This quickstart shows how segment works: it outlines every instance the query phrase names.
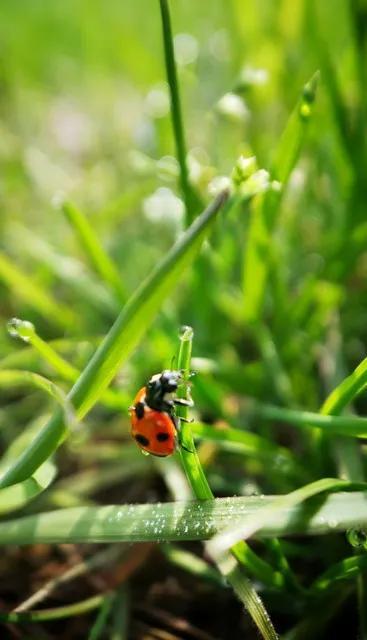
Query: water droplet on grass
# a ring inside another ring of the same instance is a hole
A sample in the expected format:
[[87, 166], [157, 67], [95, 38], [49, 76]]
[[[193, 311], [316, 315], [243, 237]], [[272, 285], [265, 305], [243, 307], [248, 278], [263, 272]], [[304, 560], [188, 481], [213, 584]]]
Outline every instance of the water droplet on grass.
[[19, 338], [28, 343], [33, 335], [35, 334], [35, 329], [34, 325], [30, 322], [25, 320], [24, 321], [17, 318], [13, 318], [8, 321], [7, 325], [7, 329], [10, 336], [15, 338]]
[[363, 529], [354, 528], [347, 531], [346, 535], [349, 543], [355, 548], [360, 549], [367, 549], [367, 530]]

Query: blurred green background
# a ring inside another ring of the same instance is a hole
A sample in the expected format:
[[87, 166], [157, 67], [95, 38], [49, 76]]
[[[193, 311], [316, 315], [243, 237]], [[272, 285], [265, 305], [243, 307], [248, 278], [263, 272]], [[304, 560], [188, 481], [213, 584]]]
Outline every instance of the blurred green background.
[[[95, 2], [67, 2], [50, 5], [35, 1], [4, 3], [1, 10], [1, 242], [4, 253], [23, 271], [73, 313], [72, 329], [37, 312], [28, 299], [2, 278], [1, 311], [4, 321], [13, 315], [33, 321], [44, 338], [69, 337], [73, 338], [104, 334], [120, 306], [91, 271], [65, 218], [52, 204], [63, 193], [84, 211], [107, 251], [117, 263], [126, 295], [132, 292], [170, 246], [182, 227], [182, 214], [164, 68], [159, 10], [153, 3]], [[207, 202], [209, 183], [216, 175], [228, 175], [240, 153], [257, 156], [258, 165], [269, 170], [277, 141], [306, 81], [319, 68], [322, 75], [315, 115], [279, 214], [274, 243], [277, 266], [267, 307], [258, 320], [270, 323], [298, 401], [316, 407], [323, 393], [318, 376], [308, 375], [319, 363], [318, 347], [324, 344], [333, 313], [341, 317], [344, 355], [354, 363], [362, 357], [365, 322], [363, 308], [366, 229], [364, 225], [364, 66], [360, 56], [364, 46], [364, 7], [341, 0], [326, 6], [305, 2], [231, 2], [193, 3], [175, 1], [172, 11], [191, 179]], [[197, 291], [194, 275], [173, 295], [136, 357], [146, 373], [170, 360], [177, 326], [184, 322], [193, 324], [196, 334], [196, 355], [214, 357], [219, 368], [228, 361], [246, 365], [258, 359], [253, 347], [246, 343], [247, 327], [241, 321], [242, 304], [241, 273], [249, 214], [245, 209], [218, 232], [218, 251], [210, 257], [212, 274], [204, 291]], [[0, 340], [3, 354], [15, 350], [4, 331]]]

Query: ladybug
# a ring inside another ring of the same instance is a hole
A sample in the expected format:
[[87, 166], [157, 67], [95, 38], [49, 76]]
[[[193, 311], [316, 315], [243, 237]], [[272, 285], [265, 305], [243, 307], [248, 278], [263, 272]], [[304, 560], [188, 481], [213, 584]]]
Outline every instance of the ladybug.
[[175, 414], [175, 405], [192, 406], [192, 401], [179, 398], [176, 395], [178, 387], [183, 381], [182, 373], [174, 370], [164, 370], [163, 372], [153, 375], [145, 386], [139, 390], [135, 398], [133, 406], [129, 407], [131, 422], [131, 435], [142, 450], [153, 455], [163, 457], [170, 455], [177, 449], [178, 441], [179, 420]]

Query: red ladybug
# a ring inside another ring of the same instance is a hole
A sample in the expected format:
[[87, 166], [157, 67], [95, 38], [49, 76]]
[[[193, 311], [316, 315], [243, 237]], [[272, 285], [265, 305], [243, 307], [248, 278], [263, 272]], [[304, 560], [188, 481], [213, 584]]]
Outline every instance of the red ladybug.
[[181, 372], [169, 370], [164, 371], [151, 377], [146, 386], [140, 389], [134, 400], [134, 405], [129, 410], [131, 421], [131, 434], [140, 448], [151, 454], [162, 457], [170, 455], [175, 451], [178, 445], [178, 434], [179, 422], [175, 414], [175, 405], [193, 406], [191, 401], [177, 398], [176, 394], [179, 385], [183, 380]]

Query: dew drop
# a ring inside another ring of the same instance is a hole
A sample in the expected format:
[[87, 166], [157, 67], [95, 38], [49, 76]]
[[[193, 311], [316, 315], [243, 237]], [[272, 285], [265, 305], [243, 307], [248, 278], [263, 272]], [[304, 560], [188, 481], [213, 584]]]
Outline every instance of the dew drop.
[[367, 549], [367, 532], [365, 529], [355, 528], [347, 531], [346, 535], [349, 543], [355, 548], [363, 549]]
[[7, 326], [7, 330], [10, 336], [15, 338], [19, 338], [28, 343], [33, 335], [35, 334], [35, 329], [34, 325], [30, 322], [25, 320], [24, 321], [17, 318], [13, 318], [8, 321]]
[[185, 341], [192, 340], [194, 333], [192, 327], [191, 327], [187, 325], [182, 325], [179, 331], [179, 339]]

